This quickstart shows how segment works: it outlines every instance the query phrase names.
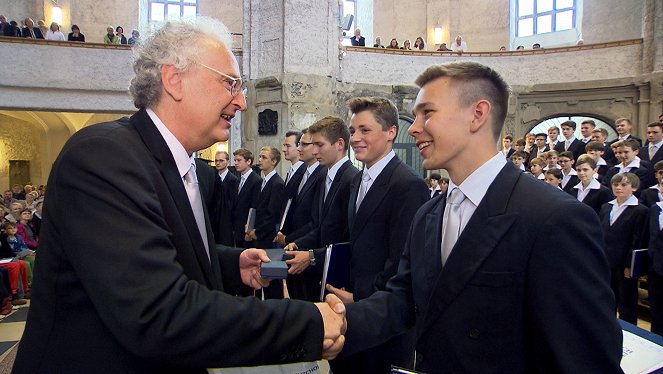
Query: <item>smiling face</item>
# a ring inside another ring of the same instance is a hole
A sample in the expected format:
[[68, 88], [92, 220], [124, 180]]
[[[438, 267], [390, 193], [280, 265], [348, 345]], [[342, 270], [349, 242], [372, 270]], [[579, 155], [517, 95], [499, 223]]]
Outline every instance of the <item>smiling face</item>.
[[470, 125], [473, 120], [473, 105], [464, 108], [461, 106], [456, 95], [457, 89], [453, 86], [458, 83], [447, 77], [443, 77], [432, 80], [421, 87], [416, 99], [414, 112], [415, 120], [409, 128], [408, 133], [413, 137], [423, 159], [423, 167], [428, 170], [441, 169], [453, 169], [464, 165], [461, 160], [473, 152], [472, 147], [468, 146], [470, 131]]
[[580, 126], [580, 132], [583, 138], [586, 138], [591, 137], [592, 133], [592, 130], [595, 128], [589, 123], [582, 123]]
[[200, 63], [191, 65], [189, 69], [181, 73], [182, 95], [177, 110], [182, 121], [181, 126], [187, 131], [181, 131], [180, 136], [185, 139], [179, 139], [187, 151], [191, 152], [209, 147], [216, 142], [228, 140], [231, 121], [238, 111], [246, 111], [246, 99], [242, 91], [233, 96], [231, 92], [231, 83], [228, 78], [200, 65], [205, 65], [231, 77], [239, 77], [240, 73], [238, 65], [234, 55], [218, 42], [208, 39], [200, 40], [202, 52], [196, 57]]
[[396, 126], [391, 126], [386, 132], [380, 123], [379, 124], [371, 111], [366, 110], [352, 115], [349, 130], [351, 135], [350, 140], [350, 145], [352, 146], [356, 159], [365, 163], [369, 168], [389, 153], [392, 147], [391, 145], [396, 135]]
[[631, 133], [631, 130], [632, 126], [629, 122], [624, 120], [617, 123], [615, 127], [617, 132], [620, 136], [623, 136]]

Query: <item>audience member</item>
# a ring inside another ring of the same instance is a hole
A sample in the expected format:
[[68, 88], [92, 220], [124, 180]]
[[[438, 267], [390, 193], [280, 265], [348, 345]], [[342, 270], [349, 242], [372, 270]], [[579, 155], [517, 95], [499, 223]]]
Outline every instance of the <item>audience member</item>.
[[16, 37], [22, 37], [21, 29], [18, 25], [16, 21], [13, 20], [9, 22], [9, 27], [5, 29], [5, 36]]
[[8, 213], [11, 204], [17, 201], [13, 196], [12, 191], [10, 190], [5, 190], [3, 196], [3, 205], [6, 209]]
[[107, 29], [107, 34], [105, 34], [103, 39], [105, 44], [120, 44], [120, 40], [115, 34], [113, 27], [109, 26]]
[[640, 204], [637, 198], [633, 195], [640, 185], [638, 177], [631, 172], [617, 174], [612, 177], [610, 183], [615, 199], [603, 205], [600, 212], [600, 217], [603, 229], [605, 246], [605, 252], [611, 272], [611, 287], [615, 296], [619, 318], [637, 326], [638, 279], [630, 277], [630, 261], [633, 250], [646, 247], [648, 243], [648, 208]]
[[354, 32], [354, 36], [351, 38], [351, 42], [352, 46], [365, 46], [365, 39], [361, 34], [361, 30], [357, 27]]
[[16, 223], [17, 235], [20, 236], [27, 247], [32, 250], [36, 250], [38, 247], [38, 238], [35, 233], [34, 226], [31, 221], [32, 217], [32, 213], [31, 210], [26, 208], [21, 211], [18, 222]]
[[506, 47], [505, 46], [501, 46], [499, 50], [500, 51], [507, 51]]
[[378, 35], [375, 39], [375, 44], [372, 46], [375, 48], [385, 48], [384, 45], [381, 44], [381, 37], [379, 36]]
[[441, 43], [438, 49], [436, 50], [439, 51], [450, 51], [452, 50], [448, 48], [446, 44], [447, 43]]
[[46, 35], [46, 40], [59, 41], [64, 41], [66, 40], [64, 34], [60, 31], [60, 27], [57, 22], [52, 22], [48, 31]]
[[467, 46], [465, 41], [463, 41], [462, 36], [458, 35], [455, 39], [453, 43], [451, 45], [451, 50], [455, 52], [467, 52]]
[[140, 40], [140, 34], [138, 30], [134, 29], [132, 31], [132, 36], [128, 39], [128, 43], [129, 45], [133, 45], [139, 42]]
[[414, 49], [423, 50], [425, 49], [425, 43], [422, 37], [417, 37], [415, 41], [414, 48]]
[[[9, 300], [12, 305], [24, 305], [28, 303], [24, 298], [30, 298], [29, 268], [26, 262], [17, 258], [8, 243], [6, 234], [0, 234], [0, 258], [11, 258], [12, 260], [6, 263], [0, 264], [0, 269], [7, 270], [7, 280], [9, 284]], [[7, 223], [3, 226], [5, 229], [14, 224]]]
[[532, 45], [532, 49], [535, 50], [541, 49], [541, 45], [539, 43], [535, 43]]
[[517, 46], [516, 51], [523, 50], [526, 48], [522, 45], [518, 45], [520, 46]]
[[40, 233], [42, 216], [43, 202], [44, 201], [40, 200], [36, 202], [35, 206], [35, 210], [32, 217], [32, 221], [36, 235], [39, 237]]
[[5, 15], [0, 14], [0, 35], [7, 36], [5, 32], [6, 32], [6, 29], [10, 26]]
[[396, 38], [392, 38], [390, 42], [389, 46], [387, 46], [387, 48], [394, 49], [399, 49], [399, 45], [397, 40]]
[[42, 33], [42, 35], [46, 35], [50, 28], [46, 27], [45, 22], [44, 20], [40, 20], [36, 22], [38, 27]]
[[80, 32], [80, 28], [76, 25], [74, 23], [71, 28], [72, 32], [68, 34], [68, 36], [67, 40], [70, 41], [85, 42], [85, 36]]
[[124, 35], [123, 27], [121, 26], [117, 26], [116, 29], [116, 35], [120, 41], [119, 45], [120, 44], [122, 44], [126, 45], [127, 43], [127, 39]]
[[34, 26], [34, 22], [31, 18], [26, 18], [24, 21], [25, 26], [22, 29], [22, 37], [27, 38], [40, 39], [44, 39], [44, 36], [39, 28]]
[[412, 50], [411, 45], [411, 43], [409, 39], [406, 39], [403, 43], [403, 47], [400, 47], [400, 49], [407, 50]]

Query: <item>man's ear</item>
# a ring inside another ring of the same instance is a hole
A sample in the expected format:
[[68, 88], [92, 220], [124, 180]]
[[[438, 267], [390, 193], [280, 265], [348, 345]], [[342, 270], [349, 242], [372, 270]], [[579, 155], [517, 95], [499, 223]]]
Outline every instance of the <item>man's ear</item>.
[[639, 149], [636, 149], [632, 151], [635, 153], [633, 154], [638, 155], [639, 151]]
[[474, 104], [473, 117], [472, 123], [469, 129], [473, 132], [477, 131], [484, 126], [491, 126], [489, 119], [492, 109], [492, 105], [489, 101], [485, 100], [480, 100]]
[[182, 80], [181, 72], [172, 65], [163, 65], [160, 72], [161, 76], [161, 79], [164, 91], [175, 101], [181, 101], [183, 97], [183, 93]]

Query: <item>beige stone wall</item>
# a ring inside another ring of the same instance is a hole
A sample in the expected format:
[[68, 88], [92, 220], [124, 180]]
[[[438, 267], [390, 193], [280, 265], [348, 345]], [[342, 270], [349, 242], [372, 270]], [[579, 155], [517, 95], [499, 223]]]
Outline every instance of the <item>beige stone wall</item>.
[[18, 22], [26, 18], [32, 18], [35, 22], [40, 19], [44, 18], [43, 5], [43, 0], [0, 0], [0, 13], [6, 16], [9, 21], [14, 20]]
[[3, 190], [8, 188], [10, 183], [9, 178], [9, 160], [26, 160], [30, 162], [30, 181], [34, 184], [45, 184], [41, 169], [42, 159], [42, 138], [40, 134], [41, 131], [32, 123], [1, 115], [0, 116], [0, 188]]

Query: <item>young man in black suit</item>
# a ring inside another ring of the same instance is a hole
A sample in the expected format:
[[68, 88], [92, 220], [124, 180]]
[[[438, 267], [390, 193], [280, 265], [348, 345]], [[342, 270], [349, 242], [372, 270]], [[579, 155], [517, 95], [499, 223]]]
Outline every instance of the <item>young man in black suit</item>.
[[540, 158], [546, 152], [551, 149], [546, 145], [546, 133], [539, 133], [535, 135], [534, 144], [529, 155], [526, 163], [526, 167], [529, 168], [531, 160], [535, 158]]
[[[56, 372], [159, 372], [204, 373], [208, 367], [249, 366], [318, 360], [323, 354], [325, 337], [342, 347], [343, 316], [334, 312], [327, 303], [315, 305], [294, 300], [261, 303], [257, 300], [232, 296], [246, 286], [261, 288], [260, 263], [268, 260], [265, 251], [216, 246], [203, 203], [193, 153], [229, 138], [232, 117], [247, 108], [237, 61], [232, 53], [230, 33], [220, 21], [203, 17], [189, 21], [169, 20], [135, 49], [134, 76], [130, 89], [138, 111], [131, 117], [83, 128], [68, 140], [51, 168], [39, 246], [40, 250], [29, 314], [13, 368], [15, 373]], [[328, 349], [324, 356], [333, 357]]]
[[284, 182], [282, 178], [278, 175], [275, 169], [281, 158], [280, 152], [275, 147], [263, 147], [260, 151], [258, 159], [258, 165], [263, 176], [259, 193], [254, 206], [256, 210], [255, 228], [246, 233], [245, 241], [251, 242], [251, 246], [264, 249], [273, 248], [273, 238], [275, 237], [280, 220], [281, 204], [283, 200]]
[[547, 144], [550, 150], [555, 150], [557, 145], [559, 142], [559, 137], [560, 131], [558, 127], [554, 126], [548, 128], [547, 132], [548, 140], [548, 144]]
[[246, 224], [250, 209], [255, 207], [259, 195], [262, 182], [261, 178], [253, 171], [252, 166], [254, 157], [252, 152], [245, 148], [241, 148], [233, 151], [235, 169], [240, 174], [237, 192], [232, 209], [232, 220], [233, 234], [236, 247], [245, 248], [249, 248], [252, 244], [246, 241]]
[[216, 210], [212, 220], [212, 224], [216, 243], [234, 247], [234, 241], [232, 225], [232, 208], [237, 194], [239, 183], [239, 178], [228, 169], [230, 161], [229, 153], [224, 151], [217, 151], [215, 154], [215, 164], [216, 174], [219, 181], [218, 186]]
[[611, 287], [615, 296], [619, 318], [637, 326], [638, 278], [630, 278], [630, 262], [633, 250], [647, 247], [649, 238], [648, 231], [648, 208], [640, 204], [638, 200], [633, 194], [639, 188], [639, 179], [634, 173], [618, 173], [611, 178], [611, 185], [613, 194], [616, 198], [602, 206], [600, 215], [605, 241], [605, 252], [611, 272]]
[[[300, 183], [305, 173], [306, 169], [305, 163], [300, 158], [299, 146], [302, 135], [302, 131], [291, 130], [286, 133], [282, 146], [282, 150], [284, 158], [291, 163], [286, 176], [283, 196], [281, 208], [279, 214], [279, 229], [282, 229], [281, 224], [285, 227], [291, 225], [293, 205], [295, 202]], [[286, 212], [287, 205], [290, 200], [290, 206]]]
[[608, 131], [604, 128], [595, 128], [592, 132], [592, 142], [598, 142], [604, 145], [604, 154], [601, 156], [605, 161], [608, 165], [612, 166], [620, 162], [616, 158], [614, 153], [610, 145], [611, 143], [606, 142], [608, 135]]
[[596, 122], [590, 119], [586, 120], [582, 121], [580, 125], [580, 133], [582, 137], [579, 141], [582, 141], [585, 145], [592, 141], [592, 132], [596, 127]]
[[[400, 258], [404, 248], [409, 226], [416, 212], [429, 198], [429, 191], [423, 179], [410, 167], [401, 161], [391, 147], [398, 132], [398, 111], [395, 105], [387, 99], [376, 97], [363, 97], [349, 100], [348, 106], [352, 114], [350, 124], [350, 140], [356, 159], [364, 163], [364, 170], [355, 176], [351, 190], [349, 216], [351, 254], [350, 275], [350, 286], [345, 289], [339, 289], [330, 284], [326, 287], [344, 302], [349, 303], [365, 299], [378, 290], [385, 290], [386, 283], [397, 271]], [[411, 369], [413, 363], [414, 341], [414, 330], [395, 337], [385, 344], [343, 359], [329, 362], [334, 373], [384, 373], [389, 371], [391, 364]]]
[[615, 120], [615, 128], [618, 135], [618, 138], [611, 142], [611, 144], [618, 141], [622, 141], [630, 139], [636, 140], [638, 143], [638, 148], [642, 146], [642, 141], [640, 138], [636, 137], [631, 134], [632, 128], [632, 122], [627, 118], [619, 118]]
[[343, 121], [337, 117], [328, 116], [316, 122], [308, 128], [308, 132], [311, 136], [313, 154], [321, 164], [327, 168], [327, 175], [320, 182], [316, 199], [313, 205], [313, 228], [308, 233], [288, 244], [285, 248], [293, 254], [295, 258], [287, 262], [291, 264], [289, 274], [299, 274], [311, 265], [316, 265], [315, 269], [321, 277], [325, 258], [325, 248], [320, 248], [331, 244], [349, 241], [348, 216], [348, 210], [350, 195], [350, 188], [353, 178], [360, 172], [351, 163], [347, 155], [350, 135], [347, 127]]
[[[663, 160], [663, 139], [663, 125], [659, 122], [654, 122], [647, 125], [647, 137], [648, 143], [640, 149], [638, 156], [643, 160], [649, 162], [653, 165]], [[655, 179], [653, 174], [650, 174], [651, 180]]]
[[648, 275], [649, 297], [652, 317], [651, 322], [651, 332], [663, 336], [663, 202], [659, 201], [649, 208], [649, 238], [648, 253], [651, 260], [651, 267]]
[[506, 135], [502, 140], [502, 152], [507, 160], [510, 159], [511, 155], [516, 151], [512, 147], [513, 137], [510, 135]]
[[[415, 122], [409, 127], [422, 156], [425, 169], [446, 169], [450, 176], [449, 195], [426, 202], [413, 218], [397, 274], [387, 283], [387, 291], [378, 291], [366, 299], [346, 305], [348, 326], [344, 356], [375, 345], [414, 326], [416, 330], [417, 370], [430, 373], [463, 372], [590, 372], [619, 373], [622, 350], [621, 330], [614, 315], [614, 298], [609, 286], [609, 271], [601, 243], [601, 230], [598, 216], [567, 194], [551, 192], [555, 189], [522, 173], [494, 148], [503, 126], [508, 104], [508, 86], [494, 70], [474, 62], [456, 62], [429, 67], [415, 81], [421, 87], [414, 106]], [[572, 216], [574, 230], [560, 230], [569, 220]]]
[[39, 27], [34, 27], [34, 22], [31, 18], [26, 18], [24, 22], [25, 24], [26, 25], [22, 28], [21, 33], [23, 38], [44, 39], [46, 39], [45, 38]]
[[655, 179], [657, 183], [649, 188], [643, 190], [640, 194], [639, 199], [641, 203], [647, 207], [650, 207], [654, 204], [658, 202], [663, 201], [663, 161], [658, 161], [654, 166], [654, 171]]
[[561, 153], [567, 151], [573, 153], [573, 159], [576, 160], [580, 155], [585, 153], [585, 143], [577, 139], [574, 134], [577, 126], [574, 121], [569, 120], [564, 122], [561, 124], [562, 134], [565, 140], [558, 142], [554, 149], [556, 152]]

